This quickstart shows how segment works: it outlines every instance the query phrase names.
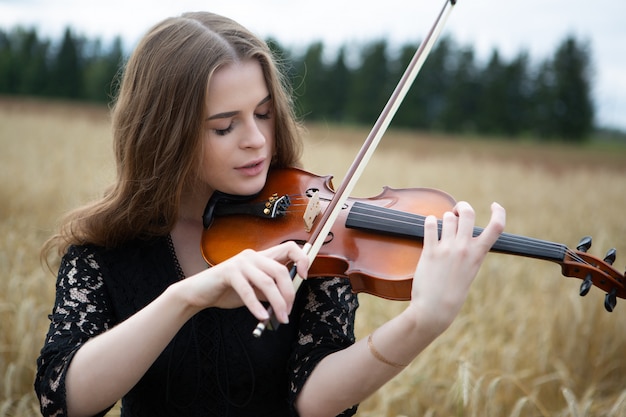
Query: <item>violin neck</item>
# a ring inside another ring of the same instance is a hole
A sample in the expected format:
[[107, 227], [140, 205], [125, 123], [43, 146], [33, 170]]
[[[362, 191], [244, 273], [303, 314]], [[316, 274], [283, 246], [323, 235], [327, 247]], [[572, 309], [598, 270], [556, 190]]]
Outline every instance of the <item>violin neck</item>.
[[[356, 229], [371, 231], [401, 237], [417, 239], [424, 239], [424, 224], [425, 216], [405, 212], [371, 205], [356, 201], [353, 205], [347, 217], [346, 227]], [[560, 263], [564, 260], [567, 250], [565, 245], [538, 239], [506, 233], [502, 233], [490, 250], [494, 252], [521, 256], [551, 261]], [[475, 226], [473, 233], [474, 237], [480, 235], [484, 229]], [[442, 221], [438, 220], [439, 237], [441, 235]]]

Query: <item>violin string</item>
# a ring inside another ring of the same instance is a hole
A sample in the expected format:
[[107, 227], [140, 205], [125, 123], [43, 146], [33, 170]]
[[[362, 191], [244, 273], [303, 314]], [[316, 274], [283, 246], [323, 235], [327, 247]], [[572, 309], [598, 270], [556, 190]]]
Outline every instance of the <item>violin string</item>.
[[[374, 221], [381, 221], [391, 223], [399, 224], [414, 232], [415, 227], [419, 228], [423, 231], [426, 216], [401, 211], [373, 205], [363, 204], [361, 208], [366, 207], [370, 214], [360, 213], [351, 213], [352, 216], [360, 216], [368, 218]], [[506, 233], [501, 235], [500, 240], [510, 243], [521, 249], [537, 249], [549, 251], [563, 251], [563, 260], [566, 254], [576, 262], [587, 266], [596, 267], [592, 263], [588, 262], [575, 251], [562, 244]], [[289, 206], [298, 208], [293, 211], [303, 212], [302, 207], [308, 206], [310, 199], [307, 195], [301, 194], [291, 194], [287, 196], [295, 202]], [[484, 230], [483, 228], [475, 227], [473, 232], [478, 234]], [[442, 226], [442, 222], [439, 218], [437, 222], [439, 232], [441, 232]], [[389, 214], [393, 213], [393, 219]]]
[[[368, 205], [368, 210], [375, 214], [369, 214], [361, 213], [352, 215], [367, 217], [374, 220], [382, 220], [386, 222], [394, 223], [413, 228], [416, 227], [423, 229], [426, 216], [370, 205]], [[548, 250], [563, 249], [564, 253], [568, 255], [577, 262], [583, 264], [590, 266], [595, 266], [588, 262], [574, 251], [561, 244], [510, 234], [504, 234], [500, 237], [522, 249], [536, 248]], [[391, 219], [388, 214], [393, 211], [393, 216], [404, 220]], [[438, 230], [441, 231], [442, 227], [442, 222], [438, 218]], [[481, 231], [485, 229], [475, 227], [474, 231]]]
[[[404, 226], [412, 228], [417, 227], [423, 230], [426, 216], [394, 210], [373, 206], [367, 208], [372, 214], [359, 213], [357, 214], [375, 220], [380, 220], [391, 223], [400, 224]], [[523, 247], [528, 246], [536, 246], [529, 243], [530, 238], [513, 235], [505, 235], [505, 238], [514, 242], [519, 242], [519, 245]], [[546, 248], [560, 247], [561, 245], [550, 242], [541, 241], [533, 242], [533, 243], [544, 244]], [[441, 231], [442, 227], [442, 223], [441, 219], [438, 219], [438, 230]], [[474, 232], [481, 231], [484, 229], [475, 227]], [[392, 212], [395, 219], [390, 217], [390, 212]]]
[[[425, 216], [377, 206], [373, 205], [366, 205], [367, 209], [371, 214], [359, 213], [350, 215], [367, 217], [373, 221], [381, 221], [399, 224], [406, 227], [407, 230], [413, 231], [416, 226], [423, 229]], [[504, 239], [520, 248], [560, 249], [565, 247], [562, 245], [538, 240], [532, 243], [529, 243], [530, 238], [520, 237], [513, 235], [505, 235]], [[296, 203], [292, 203], [290, 207], [293, 206], [298, 207], [297, 211], [302, 211], [300, 207], [308, 205], [309, 197], [302, 194], [291, 194], [289, 196], [292, 201], [299, 201]], [[438, 230], [441, 231], [441, 220], [438, 220]], [[578, 257], [577, 261], [585, 262]], [[474, 229], [483, 231], [479, 227]], [[396, 218], [391, 218], [390, 213]]]
[[[289, 208], [296, 207], [297, 207], [297, 210], [293, 210], [298, 212], [303, 211], [305, 211], [300, 208], [304, 206], [308, 206], [309, 202], [309, 197], [305, 195], [301, 194], [287, 194], [286, 196], [290, 198], [290, 203]], [[298, 201], [295, 204], [294, 201]]]

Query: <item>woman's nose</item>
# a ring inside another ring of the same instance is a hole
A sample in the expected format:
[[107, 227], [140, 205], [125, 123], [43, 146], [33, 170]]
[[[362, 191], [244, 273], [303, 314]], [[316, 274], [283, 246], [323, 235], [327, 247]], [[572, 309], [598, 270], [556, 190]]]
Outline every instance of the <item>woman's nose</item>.
[[266, 142], [266, 138], [262, 130], [254, 120], [247, 124], [248, 126], [243, 133], [243, 136], [241, 142], [241, 146], [244, 148], [257, 148], [263, 146]]

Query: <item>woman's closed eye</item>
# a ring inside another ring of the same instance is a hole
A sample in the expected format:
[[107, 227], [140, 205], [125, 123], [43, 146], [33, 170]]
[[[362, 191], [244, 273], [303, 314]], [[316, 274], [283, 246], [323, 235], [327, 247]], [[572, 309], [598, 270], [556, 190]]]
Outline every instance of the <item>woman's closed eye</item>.
[[234, 126], [233, 122], [232, 124], [231, 122], [228, 127], [224, 129], [213, 129], [214, 133], [219, 136], [224, 136], [231, 132], [233, 130]]
[[[223, 118], [218, 124], [222, 126], [213, 127], [212, 130], [216, 135], [220, 136], [224, 136], [232, 132], [238, 122], [236, 117], [230, 119], [228, 126], [224, 128], [221, 128], [227, 120], [227, 118]], [[259, 111], [254, 113], [254, 117], [258, 120], [263, 120], [263, 121], [272, 119], [273, 115], [272, 109]]]
[[263, 120], [267, 120], [271, 119], [272, 115], [272, 113], [271, 111], [267, 111], [265, 112], [259, 113], [255, 113], [255, 117], [258, 119]]

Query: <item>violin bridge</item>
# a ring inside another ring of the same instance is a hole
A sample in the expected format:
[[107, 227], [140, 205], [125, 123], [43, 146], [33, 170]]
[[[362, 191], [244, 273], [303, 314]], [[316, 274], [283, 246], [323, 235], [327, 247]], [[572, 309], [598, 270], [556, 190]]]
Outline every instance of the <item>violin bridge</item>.
[[319, 192], [317, 191], [313, 193], [313, 194], [308, 203], [305, 211], [303, 217], [306, 232], [310, 232], [313, 226], [315, 219], [320, 212], [321, 208], [319, 202]]

